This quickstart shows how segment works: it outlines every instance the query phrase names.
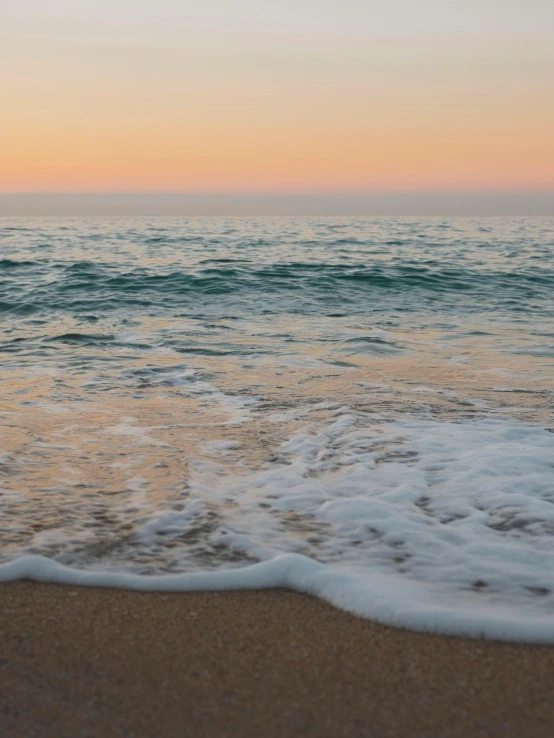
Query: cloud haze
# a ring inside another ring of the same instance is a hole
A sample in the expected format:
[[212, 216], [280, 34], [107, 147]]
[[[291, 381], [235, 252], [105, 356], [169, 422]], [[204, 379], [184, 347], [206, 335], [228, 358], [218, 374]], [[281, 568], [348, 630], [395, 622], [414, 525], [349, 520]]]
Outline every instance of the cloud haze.
[[141, 215], [164, 216], [255, 216], [259, 215], [370, 216], [416, 216], [420, 215], [455, 216], [541, 216], [554, 214], [554, 191], [549, 193], [505, 193], [437, 192], [348, 195], [310, 195], [270, 194], [264, 195], [242, 194], [199, 195], [95, 194], [48, 194], [42, 193], [0, 194], [0, 216], [134, 216]]

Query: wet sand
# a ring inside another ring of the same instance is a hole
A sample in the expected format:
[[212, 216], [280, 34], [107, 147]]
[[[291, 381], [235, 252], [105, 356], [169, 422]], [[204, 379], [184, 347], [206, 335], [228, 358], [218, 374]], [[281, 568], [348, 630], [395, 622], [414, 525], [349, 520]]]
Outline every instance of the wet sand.
[[0, 735], [4, 738], [58, 738], [126, 736], [136, 738], [230, 738], [306, 736], [338, 738], [342, 736], [398, 736], [434, 738], [485, 736], [551, 737], [554, 731], [554, 647], [486, 642], [419, 634], [387, 627], [351, 616], [315, 599], [282, 590], [258, 592], [170, 594], [99, 590], [20, 582], [0, 586]]

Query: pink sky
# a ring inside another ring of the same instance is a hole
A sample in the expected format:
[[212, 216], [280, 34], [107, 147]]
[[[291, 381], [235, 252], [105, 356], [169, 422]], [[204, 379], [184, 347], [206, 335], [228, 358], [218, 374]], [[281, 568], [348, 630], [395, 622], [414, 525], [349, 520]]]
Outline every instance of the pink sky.
[[435, 0], [393, 0], [384, 11], [381, 3], [357, 0], [285, 3], [275, 12], [276, 3], [208, 0], [202, 9], [191, 10], [173, 0], [148, 3], [141, 0], [85, 0], [81, 3], [9, 0], [0, 29], [0, 96], [2, 107], [0, 146], [0, 192], [382, 192], [418, 190], [553, 190], [554, 186], [554, 43], [552, 3], [541, 0], [477, 3], [472, 0], [454, 12]]

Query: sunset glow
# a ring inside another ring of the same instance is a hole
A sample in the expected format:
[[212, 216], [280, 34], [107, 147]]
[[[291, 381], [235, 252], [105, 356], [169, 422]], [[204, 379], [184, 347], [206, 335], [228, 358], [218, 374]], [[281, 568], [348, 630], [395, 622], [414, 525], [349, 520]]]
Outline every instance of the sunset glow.
[[178, 3], [165, 0], [153, 11], [150, 3], [79, 3], [79, 13], [68, 2], [52, 2], [46, 15], [42, 4], [29, 1], [9, 4], [1, 32], [2, 135], [0, 139], [0, 192], [328, 192], [454, 189], [547, 190], [554, 186], [554, 45], [544, 29], [550, 6], [536, 0], [537, 14], [521, 28], [515, 13], [504, 13], [499, 24], [478, 15], [440, 19], [433, 2], [423, 3], [436, 19], [427, 32], [404, 1], [395, 4], [405, 11], [402, 22], [350, 0], [334, 34], [332, 4], [299, 3], [296, 26], [273, 16], [267, 3], [265, 15], [245, 1], [235, 3], [234, 25], [223, 12], [223, 3], [212, 0], [204, 11], [183, 10]]

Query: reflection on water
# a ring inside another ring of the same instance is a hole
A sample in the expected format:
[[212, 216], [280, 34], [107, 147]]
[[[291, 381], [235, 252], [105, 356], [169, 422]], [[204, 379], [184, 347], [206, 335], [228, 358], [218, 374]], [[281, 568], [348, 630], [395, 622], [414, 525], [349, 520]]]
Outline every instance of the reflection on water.
[[[274, 487], [295, 466], [286, 448], [291, 438], [314, 438], [314, 459], [303, 449], [301, 479], [313, 481], [313, 496], [322, 495], [342, 469], [371, 459], [375, 467], [411, 468], [420, 454], [402, 437], [379, 429], [404, 420], [447, 424], [504, 418], [549, 429], [553, 428], [553, 222], [546, 219], [472, 221], [357, 220], [95, 220], [5, 221], [0, 228], [2, 251], [0, 291], [1, 327], [0, 524], [3, 559], [25, 552], [42, 553], [74, 565], [113, 566], [148, 572], [237, 565], [266, 556], [269, 549], [297, 550], [325, 561], [349, 561], [355, 549], [336, 545], [331, 521], [305, 507], [275, 504], [265, 475], [271, 474]], [[373, 441], [352, 447], [350, 436], [320, 436], [344, 416]], [[393, 561], [401, 567], [411, 556], [394, 548]], [[415, 507], [423, 516], [428, 507], [423, 496]], [[506, 532], [508, 513], [495, 529]], [[264, 532], [252, 546], [252, 530]]]

